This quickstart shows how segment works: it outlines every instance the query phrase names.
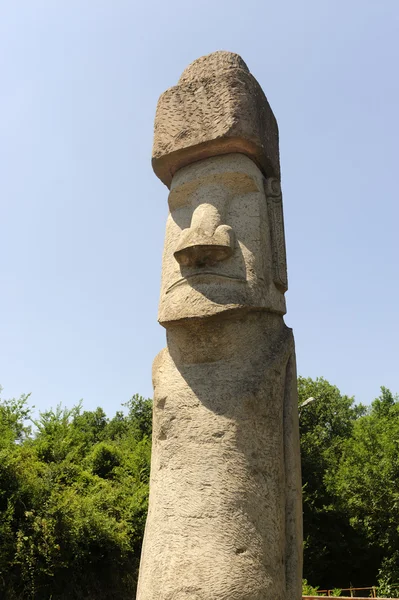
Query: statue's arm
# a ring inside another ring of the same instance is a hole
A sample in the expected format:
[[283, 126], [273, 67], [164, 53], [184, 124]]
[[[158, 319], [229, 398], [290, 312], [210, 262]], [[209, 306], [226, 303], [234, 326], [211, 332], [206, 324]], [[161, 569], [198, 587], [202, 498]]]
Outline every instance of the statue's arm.
[[302, 512], [302, 489], [301, 474], [299, 428], [296, 364], [295, 352], [293, 350], [287, 365], [284, 404], [284, 447], [286, 495], [286, 598], [290, 600], [300, 600], [302, 596], [302, 555], [303, 551]]

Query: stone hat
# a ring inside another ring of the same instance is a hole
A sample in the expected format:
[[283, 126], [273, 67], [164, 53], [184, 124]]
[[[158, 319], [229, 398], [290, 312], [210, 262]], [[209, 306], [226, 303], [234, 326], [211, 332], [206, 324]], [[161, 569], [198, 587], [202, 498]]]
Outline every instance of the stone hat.
[[246, 64], [237, 54], [224, 51], [219, 51], [195, 60], [185, 69], [177, 85], [167, 90], [160, 96], [157, 107], [155, 120], [152, 165], [155, 173], [168, 188], [176, 171], [193, 162], [214, 156], [230, 153], [241, 153], [246, 155], [256, 163], [266, 177], [280, 177], [278, 129], [276, 120], [264, 93], [257, 81], [250, 73]]

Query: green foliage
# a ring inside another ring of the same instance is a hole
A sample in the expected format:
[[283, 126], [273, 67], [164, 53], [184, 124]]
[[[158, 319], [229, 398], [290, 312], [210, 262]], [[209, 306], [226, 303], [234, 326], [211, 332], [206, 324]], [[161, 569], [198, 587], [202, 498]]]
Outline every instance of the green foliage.
[[399, 584], [392, 584], [390, 577], [381, 577], [378, 582], [377, 593], [379, 598], [398, 598], [399, 590]]
[[302, 579], [302, 594], [308, 596], [315, 596], [320, 595], [318, 591], [320, 589], [317, 587], [313, 587], [315, 586], [310, 585], [306, 579]]
[[138, 431], [141, 436], [150, 436], [152, 432], [152, 399], [145, 399], [138, 394], [135, 394], [127, 403], [123, 404], [128, 410], [128, 420], [131, 426], [133, 425], [138, 428]]
[[354, 581], [362, 581], [362, 577], [367, 575], [368, 564], [364, 557], [362, 536], [351, 527], [348, 514], [338, 501], [334, 492], [330, 489], [328, 482], [338, 471], [345, 441], [351, 438], [354, 424], [365, 412], [365, 408], [360, 405], [355, 407], [353, 398], [342, 395], [338, 389], [322, 378], [314, 380], [299, 377], [298, 382], [299, 405], [311, 396], [315, 400], [300, 410], [300, 424], [303, 490], [304, 532], [304, 576], [311, 581], [318, 582], [322, 588], [331, 588], [338, 583]]
[[[29, 395], [10, 400], [0, 400], [0, 597], [5, 600], [97, 600], [124, 599], [135, 595], [139, 558], [147, 510], [151, 447], [152, 401], [136, 394], [110, 419], [100, 407], [93, 411], [83, 411], [81, 404], [71, 409], [60, 407], [42, 413], [34, 422], [34, 433], [27, 422], [30, 418]], [[300, 409], [304, 521], [304, 595], [315, 595], [318, 589], [306, 581], [317, 582], [322, 590], [338, 584], [344, 587], [371, 585], [378, 580], [380, 597], [396, 596], [399, 584], [399, 399], [383, 387], [380, 395], [367, 410], [322, 378], [315, 380], [298, 378], [299, 405], [311, 396], [316, 399]]]
[[300, 403], [310, 396], [316, 400], [304, 407], [300, 415], [305, 540], [304, 555], [304, 575], [311, 581], [317, 581], [323, 589], [331, 588], [338, 583], [345, 587], [351, 584], [355, 587], [367, 586], [379, 581], [381, 593], [390, 594], [399, 581], [399, 400], [387, 388], [381, 388], [381, 394], [368, 410], [363, 406], [355, 406], [352, 399], [341, 395], [338, 389], [322, 379], [313, 380], [299, 378], [299, 397]]
[[[22, 395], [19, 399], [3, 400], [0, 399], [0, 449], [7, 447], [10, 443], [21, 442], [24, 438], [30, 434], [31, 429], [25, 425], [25, 421], [29, 419], [31, 414], [31, 410], [27, 405], [30, 394]], [[0, 385], [0, 395], [2, 391], [2, 387]]]
[[399, 399], [385, 388], [381, 388], [381, 396], [374, 401], [369, 412], [355, 423], [352, 435], [345, 443], [339, 469], [334, 478], [329, 479], [330, 488], [338, 495], [341, 505], [347, 509], [352, 529], [365, 538], [369, 554], [377, 558], [379, 580], [386, 586], [388, 581], [399, 584], [399, 407]]
[[18, 400], [0, 401], [0, 597], [6, 600], [43, 600], [104, 599], [134, 597], [141, 544], [147, 509], [150, 459], [151, 401], [136, 395], [128, 404], [128, 415], [118, 412], [113, 419], [108, 419], [102, 409], [82, 412], [81, 404], [69, 410], [60, 408], [44, 412], [34, 423], [36, 430], [34, 436], [24, 422], [30, 415], [25, 395]]

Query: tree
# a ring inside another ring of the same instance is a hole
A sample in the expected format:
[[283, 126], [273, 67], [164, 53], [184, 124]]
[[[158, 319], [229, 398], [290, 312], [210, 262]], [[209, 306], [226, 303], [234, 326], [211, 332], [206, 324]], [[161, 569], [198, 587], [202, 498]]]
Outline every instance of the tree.
[[365, 411], [365, 407], [354, 404], [354, 399], [341, 394], [337, 387], [322, 378], [314, 379], [298, 377], [299, 406], [310, 397], [315, 398], [300, 411], [300, 424], [303, 494], [304, 530], [304, 577], [309, 581], [317, 584], [322, 588], [330, 588], [354, 581], [362, 581], [368, 566], [364, 556], [363, 539], [361, 533], [352, 528], [349, 517], [344, 507], [337, 504], [335, 493], [327, 483], [333, 479], [338, 469], [345, 441], [351, 438], [354, 425]]
[[381, 583], [386, 588], [390, 583], [399, 584], [399, 398], [385, 388], [381, 387], [381, 394], [373, 403], [368, 413], [356, 421], [351, 437], [345, 442], [339, 468], [334, 478], [330, 482], [330, 487], [336, 494], [339, 499], [340, 505], [345, 507], [349, 515], [352, 528], [367, 541], [367, 554], [375, 556], [375, 566], [369, 577], [378, 574]]
[[148, 420], [151, 401], [135, 395], [130, 402], [128, 415], [119, 412], [110, 421], [101, 409], [82, 412], [81, 404], [69, 410], [60, 408], [44, 412], [35, 422], [36, 431], [33, 436], [23, 422], [29, 415], [26, 395], [19, 400], [0, 401], [1, 462], [0, 467], [0, 597], [6, 600], [62, 600], [127, 598], [134, 595], [142, 539], [147, 509], [150, 454], [150, 424]]
[[[121, 599], [134, 596], [148, 501], [150, 462], [152, 401], [135, 394], [114, 417], [108, 418], [102, 409], [83, 411], [81, 403], [71, 409], [59, 407], [40, 414], [33, 430], [26, 424], [31, 415], [28, 394], [12, 400], [0, 400], [0, 597], [5, 600], [100, 600]], [[298, 384], [300, 406], [309, 397], [316, 399], [300, 409], [304, 522], [304, 576], [312, 585], [304, 581], [304, 589], [325, 588], [372, 585], [379, 576], [381, 594], [388, 596], [396, 592], [399, 574], [399, 399], [386, 389], [381, 387], [381, 394], [367, 410], [322, 378], [314, 380], [299, 377]]]

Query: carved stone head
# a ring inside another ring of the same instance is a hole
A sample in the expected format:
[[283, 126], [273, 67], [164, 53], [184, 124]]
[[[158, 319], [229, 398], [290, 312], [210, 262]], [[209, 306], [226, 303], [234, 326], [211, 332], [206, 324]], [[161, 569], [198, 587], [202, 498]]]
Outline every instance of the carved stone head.
[[[263, 309], [285, 314], [284, 292], [286, 288], [285, 255], [281, 203], [278, 180], [274, 179], [267, 181], [253, 161], [243, 154], [228, 154], [203, 160], [178, 170], [173, 179], [169, 196], [170, 211], [167, 222], [163, 261], [159, 321], [163, 324], [180, 319], [208, 317], [225, 311], [241, 309]], [[266, 196], [268, 187], [271, 193]]]
[[229, 52], [218, 52], [197, 60], [185, 70], [178, 84], [163, 94], [158, 103], [155, 127], [153, 166], [157, 175], [169, 188], [169, 214], [164, 248], [159, 320], [165, 326], [181, 319], [202, 318], [233, 310], [261, 309], [284, 314], [287, 284], [283, 216], [280, 182], [277, 123], [263, 92], [240, 57]]

